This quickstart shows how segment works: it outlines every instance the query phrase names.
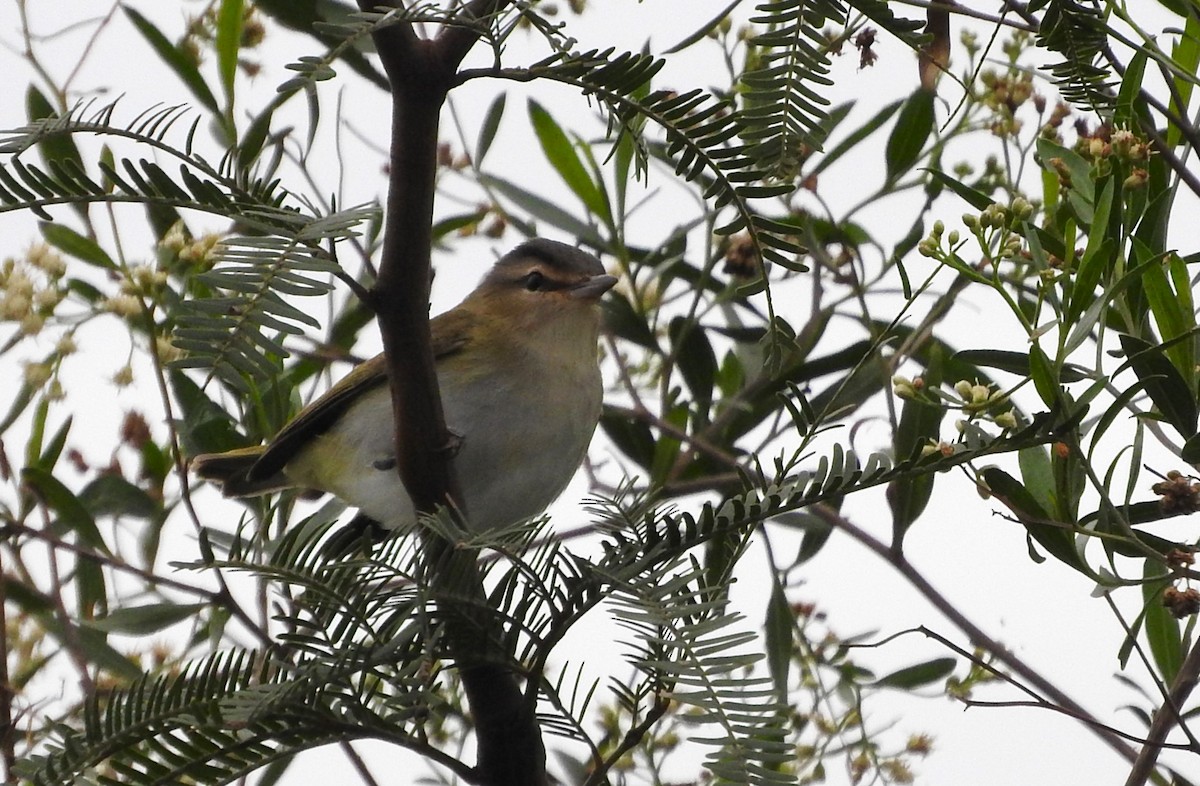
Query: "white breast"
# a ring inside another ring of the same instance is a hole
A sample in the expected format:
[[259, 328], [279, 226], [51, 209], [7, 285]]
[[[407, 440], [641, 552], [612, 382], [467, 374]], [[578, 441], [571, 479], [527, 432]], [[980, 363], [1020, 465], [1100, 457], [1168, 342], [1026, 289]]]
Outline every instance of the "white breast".
[[[579, 343], [589, 351], [587, 362], [561, 362], [533, 352], [517, 359], [500, 374], [493, 374], [468, 385], [458, 385], [443, 372], [439, 377], [447, 426], [463, 440], [454, 462], [471, 528], [482, 531], [503, 527], [539, 514], [559, 495], [575, 473], [589, 445], [602, 405], [602, 381], [595, 359], [595, 338]], [[386, 389], [378, 389], [357, 402], [330, 432], [320, 438], [321, 445], [286, 468], [295, 480], [312, 484], [311, 464], [317, 464], [316, 454], [325, 454], [321, 464], [328, 467], [331, 453], [350, 460], [337, 462], [341, 470], [332, 481], [324, 471], [322, 487], [389, 528], [409, 528], [414, 522], [413, 505], [390, 461], [393, 454], [390, 397]]]

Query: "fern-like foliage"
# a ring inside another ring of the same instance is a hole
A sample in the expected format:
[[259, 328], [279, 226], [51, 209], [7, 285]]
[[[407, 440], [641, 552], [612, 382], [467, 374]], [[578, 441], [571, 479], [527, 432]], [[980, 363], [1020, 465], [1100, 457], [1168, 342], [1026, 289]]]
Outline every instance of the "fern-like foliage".
[[189, 354], [176, 365], [208, 369], [232, 387], [249, 390], [245, 378], [266, 379], [279, 370], [269, 357], [285, 357], [288, 353], [275, 336], [302, 334], [303, 326], [318, 327], [318, 321], [283, 297], [323, 296], [333, 289], [330, 277], [341, 272], [326, 245], [355, 236], [359, 225], [378, 213], [376, 205], [364, 205], [322, 216], [283, 211], [246, 211], [245, 218], [258, 220], [263, 233], [230, 236], [215, 247], [214, 268], [195, 277], [211, 294], [185, 301], [177, 314], [178, 326], [172, 341]]
[[1114, 101], [1113, 80], [1110, 71], [1098, 63], [1108, 40], [1105, 20], [1099, 8], [1072, 0], [1048, 0], [1037, 36], [1037, 44], [1063, 56], [1062, 61], [1045, 67], [1064, 98], [1073, 104], [1092, 111], [1103, 111], [1111, 108]]
[[756, 200], [789, 193], [791, 184], [771, 181], [770, 172], [759, 164], [737, 140], [747, 127], [731, 102], [699, 89], [683, 92], [650, 89], [650, 83], [664, 61], [644, 54], [620, 53], [611, 50], [555, 55], [529, 68], [464, 72], [464, 78], [482, 74], [524, 81], [545, 79], [571, 85], [609, 110], [610, 123], [634, 140], [642, 167], [652, 148], [641, 137], [646, 125], [656, 126], [664, 132], [666, 143], [661, 157], [672, 165], [677, 175], [704, 185], [703, 195], [716, 209], [729, 208], [734, 216], [715, 231], [726, 236], [745, 230], [765, 260], [795, 270], [806, 269], [796, 260], [802, 249], [793, 239], [800, 234], [799, 228], [785, 221], [768, 217], [756, 209]]
[[790, 182], [799, 171], [805, 155], [823, 145], [829, 101], [815, 87], [831, 87], [829, 40], [823, 28], [827, 23], [845, 25], [845, 8], [835, 0], [787, 0], [760, 4], [750, 22], [764, 26], [766, 30], [749, 41], [758, 62], [742, 76], [744, 107], [740, 114], [742, 139], [747, 143], [747, 155], [773, 180]]
[[[178, 674], [152, 677], [93, 701], [81, 729], [61, 729], [57, 742], [22, 769], [35, 786], [104, 781], [93, 773], [102, 762], [128, 783], [226, 783], [293, 753], [337, 739], [374, 738], [415, 750], [464, 776], [471, 769], [430, 744], [429, 727], [450, 712], [440, 667], [453, 662], [440, 622], [447, 611], [471, 602], [473, 614], [495, 614], [496, 651], [539, 699], [539, 722], [550, 732], [589, 742], [583, 719], [595, 686], [581, 690], [546, 678], [547, 663], [569, 629], [607, 599], [619, 623], [630, 632], [631, 661], [641, 675], [640, 684], [617, 689], [617, 699], [628, 706], [677, 701], [702, 731], [695, 739], [711, 748], [705, 766], [722, 781], [732, 783], [788, 783], [781, 766], [790, 756], [783, 731], [784, 713], [768, 680], [744, 673], [757, 659], [754, 637], [727, 608], [728, 562], [703, 564], [694, 555], [695, 548], [720, 537], [734, 555], [743, 549], [756, 525], [782, 512], [903, 477], [935, 471], [1049, 440], [1072, 423], [1046, 413], [1015, 434], [997, 438], [968, 426], [958, 453], [892, 462], [877, 454], [861, 464], [851, 452], [838, 449], [811, 471], [790, 474], [692, 514], [657, 508], [644, 498], [621, 499], [599, 506], [601, 552], [594, 560], [571, 553], [559, 540], [536, 543], [537, 523], [464, 539], [460, 548], [489, 549], [498, 557], [482, 563], [486, 585], [493, 588], [484, 603], [420, 581], [427, 567], [417, 537], [393, 537], [369, 556], [331, 563], [321, 548], [333, 518], [320, 516], [290, 530], [272, 546], [265, 561], [247, 543], [235, 538], [222, 559], [195, 566], [247, 571], [285, 587], [294, 603], [275, 618], [283, 628], [272, 651], [217, 653]], [[450, 524], [434, 519], [426, 524], [451, 535]]]
[[[212, 249], [210, 270], [193, 277], [195, 298], [185, 301], [178, 313], [177, 345], [189, 354], [179, 365], [206, 368], [236, 389], [249, 389], [244, 377], [263, 379], [278, 369], [267, 357], [287, 355], [278, 338], [317, 325], [310, 315], [284, 298], [325, 295], [332, 289], [330, 277], [340, 272], [330, 245], [356, 235], [356, 227], [377, 213], [376, 206], [359, 206], [324, 215], [308, 206], [288, 206], [288, 196], [275, 181], [260, 180], [238, 167], [232, 155], [216, 167], [194, 150], [193, 141], [199, 118], [190, 123], [182, 148], [167, 142], [167, 135], [189, 113], [179, 106], [162, 107], [143, 113], [124, 126], [114, 122], [115, 103], [99, 108], [85, 103], [63, 116], [47, 118], [8, 132], [0, 144], [0, 201], [0, 212], [27, 209], [46, 220], [54, 220], [49, 210], [57, 205], [130, 202], [178, 210], [196, 210], [229, 219], [237, 230]], [[122, 139], [178, 162], [175, 175], [154, 161], [122, 159], [96, 162], [102, 176], [97, 183], [74, 158], [50, 159], [45, 169], [23, 159], [27, 151], [53, 137], [82, 135]]]

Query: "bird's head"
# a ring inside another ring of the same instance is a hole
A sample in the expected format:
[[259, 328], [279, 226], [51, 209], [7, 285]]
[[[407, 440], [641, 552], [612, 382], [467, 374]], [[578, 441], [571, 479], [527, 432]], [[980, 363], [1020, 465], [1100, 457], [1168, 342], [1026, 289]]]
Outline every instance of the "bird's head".
[[509, 330], [541, 331], [546, 330], [565, 331], [563, 338], [577, 328], [586, 328], [594, 349], [595, 333], [599, 323], [597, 304], [601, 296], [617, 283], [617, 278], [606, 273], [599, 259], [588, 253], [565, 244], [538, 237], [521, 244], [500, 259], [464, 304], [490, 321], [504, 323]]

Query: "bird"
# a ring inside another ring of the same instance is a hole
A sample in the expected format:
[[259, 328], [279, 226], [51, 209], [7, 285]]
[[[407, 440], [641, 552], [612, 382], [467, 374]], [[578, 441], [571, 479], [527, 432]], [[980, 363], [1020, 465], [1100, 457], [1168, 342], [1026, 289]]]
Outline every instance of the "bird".
[[[534, 237], [502, 256], [461, 304], [431, 320], [432, 345], [446, 424], [458, 444], [453, 460], [469, 530], [490, 533], [538, 515], [559, 496], [583, 460], [601, 413], [603, 386], [599, 360], [600, 298], [618, 282], [594, 255], [558, 241]], [[359, 511], [348, 541], [369, 529], [376, 540], [387, 531], [408, 531], [416, 522], [415, 508], [396, 470], [393, 411], [384, 355], [363, 362], [293, 418], [265, 445], [194, 456], [190, 465], [198, 477], [217, 483], [227, 497], [249, 497], [295, 488], [328, 492]], [[345, 534], [334, 551], [347, 549]]]

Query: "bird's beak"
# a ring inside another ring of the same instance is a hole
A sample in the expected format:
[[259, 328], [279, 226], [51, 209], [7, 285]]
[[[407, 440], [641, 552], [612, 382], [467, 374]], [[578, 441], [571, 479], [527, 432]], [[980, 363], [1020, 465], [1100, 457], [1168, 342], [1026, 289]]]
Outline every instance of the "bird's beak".
[[600, 273], [570, 287], [568, 291], [571, 298], [577, 299], [596, 300], [616, 284], [618, 280], [615, 276]]

